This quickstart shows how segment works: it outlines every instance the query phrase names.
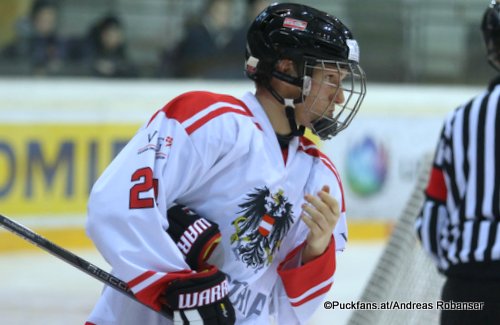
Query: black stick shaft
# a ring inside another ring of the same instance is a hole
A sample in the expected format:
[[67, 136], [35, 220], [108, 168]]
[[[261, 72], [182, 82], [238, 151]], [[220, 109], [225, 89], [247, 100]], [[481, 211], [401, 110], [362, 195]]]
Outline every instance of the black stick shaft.
[[[89, 262], [48, 240], [26, 227], [18, 223], [7, 217], [0, 214], [0, 225], [15, 234], [73, 266], [77, 268], [108, 286], [149, 308], [157, 312], [150, 306], [138, 300], [129, 288], [127, 283]], [[158, 312], [167, 318], [171, 319], [171, 316], [163, 312]]]

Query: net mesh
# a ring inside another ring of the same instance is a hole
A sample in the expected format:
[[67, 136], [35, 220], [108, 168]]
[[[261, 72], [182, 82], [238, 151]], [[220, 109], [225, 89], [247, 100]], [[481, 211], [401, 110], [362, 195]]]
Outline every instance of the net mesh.
[[[445, 278], [439, 273], [429, 257], [423, 250], [417, 238], [414, 228], [414, 222], [421, 208], [424, 198], [424, 190], [427, 184], [429, 174], [432, 163], [432, 155], [424, 155], [423, 162], [419, 171], [416, 185], [401, 215], [397, 221], [387, 244], [360, 298], [360, 302], [377, 302], [377, 309], [369, 310], [355, 310], [349, 320], [348, 325], [381, 324], [439, 324], [439, 312], [436, 308], [436, 301], [440, 300], [441, 288]], [[383, 302], [393, 303], [392, 309], [383, 310], [379, 309]], [[424, 303], [429, 309], [423, 309], [415, 304]], [[409, 304], [413, 304], [413, 308], [408, 311]], [[399, 306], [393, 306], [396, 301]]]

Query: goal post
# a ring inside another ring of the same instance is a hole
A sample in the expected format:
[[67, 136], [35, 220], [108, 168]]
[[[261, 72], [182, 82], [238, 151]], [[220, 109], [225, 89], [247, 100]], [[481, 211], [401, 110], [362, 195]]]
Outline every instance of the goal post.
[[[436, 308], [436, 302], [440, 299], [442, 286], [444, 282], [444, 277], [437, 270], [431, 259], [422, 248], [415, 232], [414, 222], [424, 202], [424, 194], [432, 164], [432, 155], [426, 153], [423, 157], [418, 173], [416, 184], [406, 205], [396, 223], [386, 246], [359, 299], [362, 302], [375, 302], [377, 307], [369, 310], [354, 310], [348, 322], [349, 325], [399, 324], [439, 324], [439, 312]], [[384, 302], [385, 309], [381, 308]]]

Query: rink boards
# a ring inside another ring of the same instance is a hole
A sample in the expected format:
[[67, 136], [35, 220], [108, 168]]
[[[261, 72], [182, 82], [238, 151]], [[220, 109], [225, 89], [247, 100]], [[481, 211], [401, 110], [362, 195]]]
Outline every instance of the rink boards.
[[[85, 235], [84, 227], [87, 197], [93, 182], [141, 125], [157, 110], [180, 93], [192, 90], [205, 90], [230, 94], [239, 97], [247, 91], [253, 91], [253, 85], [248, 81], [224, 82], [163, 80], [117, 81], [86, 79], [0, 79], [0, 213], [27, 224], [52, 240], [68, 247], [90, 247], [91, 243]], [[321, 149], [330, 157], [342, 176], [349, 220], [350, 240], [378, 240], [386, 237], [406, 202], [414, 183], [420, 157], [433, 149], [445, 114], [481, 90], [476, 88], [384, 85], [368, 85], [368, 92], [361, 110], [349, 128], [331, 141], [321, 145]], [[0, 251], [25, 249], [27, 244], [0, 230]], [[364, 164], [352, 164], [363, 160], [369, 153], [374, 155]]]

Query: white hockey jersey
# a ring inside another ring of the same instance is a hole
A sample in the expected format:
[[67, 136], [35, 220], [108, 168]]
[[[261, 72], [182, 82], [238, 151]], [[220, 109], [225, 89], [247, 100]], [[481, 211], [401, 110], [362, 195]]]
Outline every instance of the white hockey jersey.
[[[306, 137], [292, 139], [287, 151], [282, 151], [274, 131], [263, 109], [253, 94], [248, 93], [240, 100], [231, 96], [199, 91], [182, 94], [163, 107], [138, 132], [112, 162], [94, 185], [88, 203], [87, 232], [103, 256], [112, 267], [112, 273], [127, 282], [138, 299], [155, 308], [159, 308], [158, 297], [163, 291], [171, 273], [189, 269], [181, 253], [167, 233], [167, 211], [175, 202], [186, 205], [202, 216], [218, 224], [223, 238], [209, 261], [228, 275], [230, 299], [234, 306], [238, 324], [268, 324], [272, 314], [277, 324], [304, 324], [322, 302], [332, 284], [335, 267], [335, 251], [343, 251], [347, 238], [344, 197], [340, 178], [332, 162]], [[301, 250], [309, 230], [300, 219], [305, 193], [316, 195], [324, 185], [330, 186], [330, 193], [341, 205], [341, 216], [334, 231], [334, 239], [325, 253], [304, 265], [300, 264]], [[88, 320], [88, 324], [104, 325], [117, 324], [169, 324], [169, 320], [110, 288], [106, 288]]]

